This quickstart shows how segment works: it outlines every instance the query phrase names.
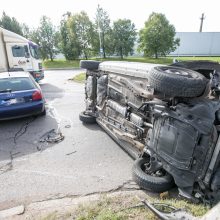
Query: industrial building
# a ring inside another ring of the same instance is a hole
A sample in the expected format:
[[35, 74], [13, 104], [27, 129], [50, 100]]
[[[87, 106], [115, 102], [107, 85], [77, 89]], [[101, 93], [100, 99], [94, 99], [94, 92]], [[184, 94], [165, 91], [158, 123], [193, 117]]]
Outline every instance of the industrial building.
[[180, 44], [175, 51], [170, 53], [169, 55], [172, 56], [220, 56], [220, 32], [177, 32], [176, 35], [177, 38], [180, 38]]

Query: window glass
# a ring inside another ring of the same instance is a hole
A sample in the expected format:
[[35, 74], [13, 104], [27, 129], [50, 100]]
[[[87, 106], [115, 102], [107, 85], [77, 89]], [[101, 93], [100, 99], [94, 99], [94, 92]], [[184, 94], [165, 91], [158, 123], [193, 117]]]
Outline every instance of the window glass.
[[35, 58], [35, 59], [39, 59], [40, 58], [39, 53], [38, 46], [30, 44], [29, 47], [30, 45], [30, 50], [31, 56]]
[[12, 53], [14, 57], [25, 57], [25, 48], [22, 46], [16, 46], [16, 45], [12, 47]]
[[25, 77], [16, 77], [14, 78], [8, 78], [0, 79], [0, 91], [11, 90], [11, 91], [15, 91], [30, 90], [35, 88], [34, 84], [33, 83], [29, 78]]
[[28, 46], [26, 45], [24, 46], [25, 52], [25, 56], [26, 58], [30, 58], [29, 49], [28, 51]]

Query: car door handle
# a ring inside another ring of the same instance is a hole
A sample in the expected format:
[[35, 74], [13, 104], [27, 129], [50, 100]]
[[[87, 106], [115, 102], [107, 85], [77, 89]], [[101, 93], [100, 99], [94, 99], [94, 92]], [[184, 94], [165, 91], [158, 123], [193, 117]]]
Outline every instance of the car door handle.
[[30, 60], [26, 60], [27, 64], [29, 61]]

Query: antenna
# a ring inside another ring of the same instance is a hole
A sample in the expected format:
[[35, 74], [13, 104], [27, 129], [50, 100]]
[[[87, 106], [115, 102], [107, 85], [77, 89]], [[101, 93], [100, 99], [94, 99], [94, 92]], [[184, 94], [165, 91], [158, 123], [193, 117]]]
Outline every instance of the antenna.
[[202, 17], [200, 18], [201, 22], [200, 24], [200, 28], [199, 32], [202, 32], [203, 24], [203, 22], [205, 18], [204, 13], [202, 13]]

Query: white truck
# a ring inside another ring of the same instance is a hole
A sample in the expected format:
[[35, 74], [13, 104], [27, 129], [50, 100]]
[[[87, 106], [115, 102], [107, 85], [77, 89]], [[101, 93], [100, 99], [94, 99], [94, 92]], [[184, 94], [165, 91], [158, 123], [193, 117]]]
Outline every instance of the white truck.
[[37, 82], [42, 79], [44, 78], [44, 72], [42, 67], [42, 63], [39, 56], [38, 50], [39, 46], [33, 42], [17, 34], [10, 31], [4, 29], [0, 27], [0, 72], [13, 71], [19, 71], [24, 70], [22, 71], [30, 72], [34, 78]]

